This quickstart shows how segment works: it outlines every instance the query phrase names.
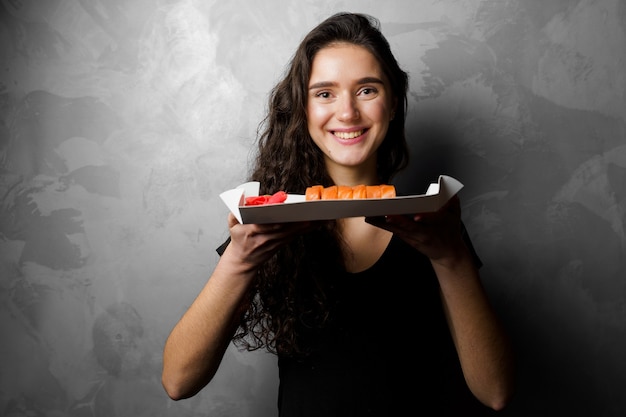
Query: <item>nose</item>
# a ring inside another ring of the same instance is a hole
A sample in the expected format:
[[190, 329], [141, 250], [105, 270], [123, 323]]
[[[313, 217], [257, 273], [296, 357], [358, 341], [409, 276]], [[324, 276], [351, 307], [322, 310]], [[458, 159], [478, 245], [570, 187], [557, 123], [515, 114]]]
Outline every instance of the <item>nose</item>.
[[337, 101], [337, 114], [336, 116], [339, 121], [349, 121], [357, 119], [359, 116], [359, 112], [355, 98], [351, 95], [345, 94]]

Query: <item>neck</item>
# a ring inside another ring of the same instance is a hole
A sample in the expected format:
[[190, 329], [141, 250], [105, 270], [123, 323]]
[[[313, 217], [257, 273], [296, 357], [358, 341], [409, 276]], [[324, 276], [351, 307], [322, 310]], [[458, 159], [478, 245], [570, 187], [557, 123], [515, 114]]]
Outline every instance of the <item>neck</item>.
[[345, 185], [350, 186], [362, 184], [369, 185], [375, 185], [380, 183], [380, 180], [377, 175], [375, 158], [372, 158], [371, 160], [364, 164], [357, 166], [341, 166], [335, 165], [333, 167], [326, 165], [330, 175], [336, 185]]

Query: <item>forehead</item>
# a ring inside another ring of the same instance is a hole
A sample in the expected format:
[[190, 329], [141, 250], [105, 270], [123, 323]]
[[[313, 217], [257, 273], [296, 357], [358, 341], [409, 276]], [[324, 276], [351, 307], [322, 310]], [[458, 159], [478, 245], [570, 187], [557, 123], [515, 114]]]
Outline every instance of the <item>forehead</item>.
[[368, 76], [376, 76], [384, 80], [384, 74], [381, 66], [374, 55], [367, 49], [361, 46], [349, 43], [333, 43], [319, 50], [316, 54], [313, 59], [311, 71], [311, 81], [315, 79], [329, 77], [332, 79], [353, 76], [360, 78]]

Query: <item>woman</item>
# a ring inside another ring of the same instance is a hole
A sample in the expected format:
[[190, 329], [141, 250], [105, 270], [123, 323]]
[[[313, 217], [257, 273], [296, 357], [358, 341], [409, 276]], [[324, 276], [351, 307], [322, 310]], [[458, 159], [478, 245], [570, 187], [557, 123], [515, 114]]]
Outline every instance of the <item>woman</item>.
[[[172, 331], [165, 345], [162, 381], [169, 396], [176, 400], [196, 395], [213, 378], [230, 341], [249, 350], [264, 348], [278, 355], [280, 383], [278, 404], [280, 416], [367, 416], [395, 415], [410, 409], [429, 409], [432, 415], [475, 415], [504, 408], [512, 394], [513, 368], [509, 344], [481, 285], [478, 269], [480, 264], [462, 224], [459, 198], [454, 196], [439, 212], [379, 218], [347, 218], [333, 221], [274, 224], [241, 224], [229, 213], [230, 238], [217, 250], [222, 256], [203, 290]], [[302, 194], [309, 185], [387, 184], [407, 163], [408, 153], [404, 130], [406, 110], [407, 74], [401, 70], [374, 18], [365, 15], [341, 13], [326, 19], [305, 37], [293, 57], [285, 77], [273, 90], [251, 179], [261, 182], [261, 193], [270, 194], [280, 190]]]

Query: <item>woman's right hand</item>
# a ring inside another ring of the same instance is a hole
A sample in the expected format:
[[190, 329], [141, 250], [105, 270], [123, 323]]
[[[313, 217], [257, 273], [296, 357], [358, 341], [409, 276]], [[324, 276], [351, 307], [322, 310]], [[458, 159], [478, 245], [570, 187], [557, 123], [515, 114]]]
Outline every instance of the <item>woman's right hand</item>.
[[312, 227], [312, 222], [296, 222], [264, 224], [241, 224], [231, 212], [228, 216], [228, 223], [231, 239], [227, 249], [230, 252], [248, 269], [256, 269], [264, 262], [268, 260], [279, 248], [292, 240], [295, 236], [308, 230]]

